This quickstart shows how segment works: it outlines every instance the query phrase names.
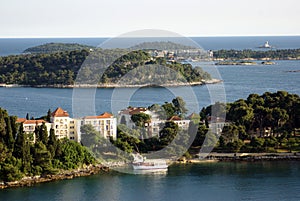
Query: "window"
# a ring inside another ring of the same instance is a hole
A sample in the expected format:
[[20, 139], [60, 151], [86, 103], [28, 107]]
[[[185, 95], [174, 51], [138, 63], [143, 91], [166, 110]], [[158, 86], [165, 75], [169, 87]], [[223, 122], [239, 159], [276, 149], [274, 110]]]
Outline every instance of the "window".
[[110, 124], [110, 120], [106, 120], [106, 124]]
[[70, 126], [70, 129], [74, 129], [74, 126]]
[[74, 121], [70, 121], [71, 124], [74, 124]]

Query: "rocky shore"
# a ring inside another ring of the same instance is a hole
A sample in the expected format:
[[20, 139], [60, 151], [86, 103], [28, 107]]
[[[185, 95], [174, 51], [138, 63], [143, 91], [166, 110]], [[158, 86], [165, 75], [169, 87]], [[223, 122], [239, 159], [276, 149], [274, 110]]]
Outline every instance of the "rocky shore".
[[57, 174], [53, 175], [45, 175], [39, 176], [25, 177], [18, 181], [8, 182], [1, 182], [0, 180], [0, 189], [10, 188], [17, 187], [31, 186], [36, 184], [60, 180], [71, 179], [78, 177], [93, 175], [102, 172], [106, 172], [110, 169], [101, 165], [91, 165], [89, 166], [81, 169], [66, 171], [62, 171]]

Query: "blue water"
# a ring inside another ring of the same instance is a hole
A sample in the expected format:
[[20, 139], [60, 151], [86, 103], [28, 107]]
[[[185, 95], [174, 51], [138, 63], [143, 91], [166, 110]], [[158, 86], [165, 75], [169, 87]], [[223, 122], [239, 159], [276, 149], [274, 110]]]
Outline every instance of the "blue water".
[[81, 178], [44, 184], [40, 184], [33, 187], [14, 189], [0, 190], [0, 200], [29, 201], [36, 201], [40, 200], [47, 201], [82, 201], [86, 200], [101, 201], [203, 201], [239, 201], [243, 200], [266, 201], [296, 201], [300, 200], [300, 162], [258, 162], [256, 163], [222, 163], [187, 165], [180, 165], [170, 166], [167, 174], [151, 175], [135, 175], [116, 173], [112, 173]]
[[[251, 93], [261, 94], [267, 91], [274, 92], [281, 90], [289, 91], [288, 92], [300, 95], [300, 72], [287, 72], [300, 70], [300, 61], [276, 61], [276, 65], [270, 66], [261, 65], [253, 66], [220, 66], [216, 67], [220, 74], [221, 78], [224, 82], [218, 85], [225, 86], [226, 98], [227, 102], [231, 102], [241, 98], [246, 98]], [[97, 89], [95, 99], [95, 106], [97, 114], [107, 111], [116, 113], [116, 104], [120, 110], [128, 106], [149, 106], [155, 103], [161, 104], [167, 101], [170, 101], [179, 94], [183, 97], [187, 104], [190, 113], [197, 112], [202, 108], [211, 104], [211, 100], [209, 92], [214, 93], [215, 91], [211, 89], [214, 85], [198, 86], [192, 87], [194, 93], [196, 97], [196, 101], [190, 97], [190, 93], [186, 93], [188, 88], [182, 87], [173, 88], [173, 94], [170, 89], [160, 88], [146, 88], [136, 89], [136, 92], [130, 98], [129, 103], [125, 99], [126, 95], [133, 89]], [[45, 115], [48, 109], [54, 110], [57, 106], [69, 111], [72, 116], [72, 97], [73, 89], [35, 88], [0, 88], [0, 107], [7, 109], [10, 114], [25, 117], [27, 113], [35, 117]], [[121, 92], [124, 96], [117, 98], [112, 94]]]
[[[279, 49], [295, 49], [300, 48], [300, 36], [257, 36], [255, 37], [192, 37], [190, 38], [203, 48], [206, 50], [232, 49], [256, 49], [267, 41], [273, 46]], [[13, 39], [0, 38], [0, 56], [19, 54], [23, 52], [27, 48], [52, 42], [69, 43], [76, 43], [88, 45], [93, 46], [98, 46], [107, 40], [109, 38], [27, 38]], [[152, 40], [157, 40], [156, 38]], [[172, 40], [172, 38], [169, 39]]]

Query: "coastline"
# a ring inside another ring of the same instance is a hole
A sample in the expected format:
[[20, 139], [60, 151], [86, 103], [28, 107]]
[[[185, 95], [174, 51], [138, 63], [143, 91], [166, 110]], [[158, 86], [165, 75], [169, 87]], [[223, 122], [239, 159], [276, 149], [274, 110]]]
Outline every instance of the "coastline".
[[[187, 159], [179, 161], [175, 161], [174, 164], [183, 164], [181, 165], [190, 164], [202, 164], [206, 163], [229, 162], [259, 162], [268, 161], [272, 162], [281, 161], [300, 161], [300, 153], [217, 153], [213, 152], [203, 159], [199, 158]], [[29, 187], [41, 183], [51, 182], [55, 181], [72, 179], [78, 177], [83, 177], [98, 174], [102, 172], [109, 172], [110, 168], [99, 164], [97, 165], [90, 165], [85, 168], [81, 168], [73, 170], [68, 170], [62, 171], [57, 174], [49, 174], [40, 176], [36, 176], [24, 177], [19, 181], [5, 182], [0, 182], [0, 189], [23, 187]], [[116, 167], [127, 166], [128, 162], [123, 164], [115, 164]]]
[[36, 176], [24, 177], [20, 180], [19, 181], [5, 182], [0, 182], [0, 189], [12, 188], [21, 187], [27, 187], [32, 186], [36, 184], [50, 182], [61, 180], [74, 179], [72, 178], [88, 176], [97, 174], [101, 172], [108, 172], [109, 168], [106, 167], [101, 165], [91, 165], [87, 167], [74, 170], [69, 170], [61, 171], [60, 173], [56, 174], [49, 174], [40, 176]]
[[184, 82], [180, 83], [160, 84], [150, 84], [130, 85], [110, 84], [83, 84], [65, 85], [61, 84], [49, 85], [28, 85], [10, 84], [0, 83], [0, 87], [7, 88], [24, 88], [28, 87], [39, 88], [70, 88], [68, 89], [75, 88], [133, 88], [152, 87], [173, 87], [192, 86], [196, 86], [210, 84], [215, 84], [223, 82], [224, 81], [216, 79], [213, 79], [209, 80], [203, 80], [199, 82]]
[[184, 161], [178, 163], [192, 163], [192, 164], [197, 163], [201, 163], [222, 162], [247, 162], [268, 161], [300, 161], [300, 153], [210, 153], [207, 157], [203, 158], [200, 158], [201, 156], [198, 158], [191, 159]]

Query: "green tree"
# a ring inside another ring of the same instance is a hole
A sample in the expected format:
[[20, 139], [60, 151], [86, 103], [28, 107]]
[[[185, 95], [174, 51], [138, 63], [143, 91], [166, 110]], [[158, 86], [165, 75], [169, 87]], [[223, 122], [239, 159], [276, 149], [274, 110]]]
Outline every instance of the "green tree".
[[172, 102], [174, 106], [175, 113], [180, 116], [184, 117], [184, 116], [187, 112], [188, 111], [186, 107], [186, 103], [184, 101], [181, 97], [176, 97], [176, 98], [172, 100]]
[[47, 145], [48, 141], [48, 132], [47, 127], [44, 122], [43, 122], [41, 126], [39, 126], [38, 131], [38, 140], [39, 140], [45, 145]]
[[131, 116], [131, 120], [135, 123], [136, 126], [140, 127], [144, 127], [145, 125], [145, 123], [149, 123], [151, 119], [151, 116], [147, 114], [143, 113], [136, 113], [138, 114], [134, 114]]

